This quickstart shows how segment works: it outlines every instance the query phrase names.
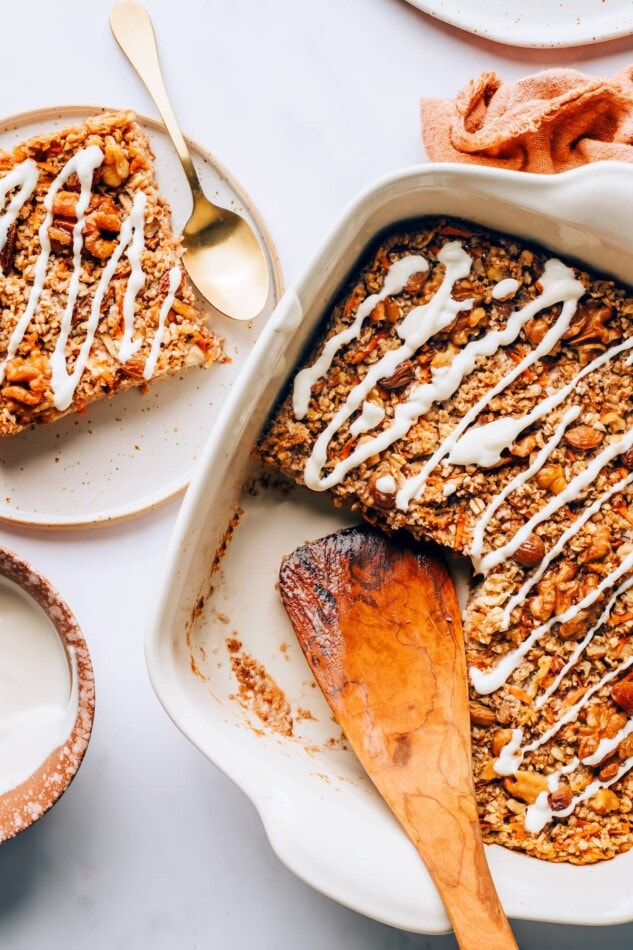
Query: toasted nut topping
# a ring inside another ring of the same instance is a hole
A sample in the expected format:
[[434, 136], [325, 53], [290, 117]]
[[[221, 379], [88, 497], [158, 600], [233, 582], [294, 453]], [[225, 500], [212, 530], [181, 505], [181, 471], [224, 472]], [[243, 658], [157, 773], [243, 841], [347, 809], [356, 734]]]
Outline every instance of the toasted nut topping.
[[[382, 480], [391, 475], [388, 472], [377, 470], [370, 476], [368, 488], [373, 502], [377, 507], [385, 509], [390, 509], [395, 506], [396, 496], [396, 488], [392, 491], [387, 491], [383, 486]], [[390, 480], [395, 481], [391, 478]]]
[[12, 265], [15, 254], [15, 249], [17, 228], [14, 222], [9, 228], [7, 232], [4, 246], [0, 254], [0, 271], [5, 275]]
[[589, 299], [578, 306], [574, 319], [570, 327], [562, 338], [570, 341], [575, 347], [590, 342], [599, 342], [605, 345], [618, 338], [620, 334], [616, 328], [610, 329], [606, 325], [614, 315], [613, 309], [601, 301]]
[[548, 489], [553, 494], [559, 494], [567, 487], [567, 483], [561, 464], [550, 464], [543, 467], [536, 476], [535, 481], [542, 489]]
[[614, 779], [619, 769], [619, 762], [616, 760], [612, 760], [601, 767], [598, 774], [600, 780], [605, 782]]
[[537, 346], [541, 343], [549, 328], [547, 321], [541, 318], [531, 319], [525, 326], [524, 331], [525, 335], [529, 343], [533, 346]]
[[548, 786], [546, 777], [536, 772], [519, 770], [515, 777], [506, 777], [503, 781], [503, 785], [507, 792], [514, 797], [528, 804], [533, 804], [541, 793], [548, 790]]
[[587, 563], [602, 560], [608, 556], [611, 552], [611, 536], [608, 528], [601, 528], [593, 538], [590, 544], [581, 555], [580, 559], [582, 563]]
[[528, 568], [538, 565], [543, 559], [546, 553], [545, 546], [542, 540], [538, 535], [532, 534], [528, 539], [521, 544], [514, 554], [514, 560], [522, 566]]
[[416, 379], [414, 365], [409, 359], [400, 363], [392, 375], [380, 380], [379, 386], [387, 390], [394, 390], [403, 388]]
[[482, 768], [478, 776], [477, 781], [486, 783], [498, 780], [500, 777], [494, 768], [494, 759], [489, 759]]
[[517, 457], [523, 458], [528, 456], [537, 446], [537, 439], [536, 434], [532, 433], [513, 444], [510, 449], [511, 454]]
[[572, 795], [570, 787], [565, 784], [561, 784], [557, 789], [548, 795], [548, 803], [553, 812], [563, 811], [571, 805], [572, 799]]
[[492, 754], [496, 757], [498, 757], [505, 746], [511, 741], [513, 733], [511, 729], [498, 729], [494, 734], [492, 738], [491, 747]]
[[599, 738], [597, 734], [592, 734], [581, 737], [578, 746], [578, 757], [582, 760], [592, 755], [597, 751], [599, 743]]
[[411, 294], [419, 294], [425, 285], [429, 275], [429, 270], [425, 271], [421, 271], [412, 275], [405, 286], [404, 290]]
[[387, 297], [384, 302], [385, 312], [385, 317], [389, 323], [394, 324], [400, 320], [402, 314], [399, 304], [391, 298]]
[[633, 469], [633, 446], [620, 456], [621, 463], [629, 469]]
[[118, 188], [129, 176], [130, 167], [128, 159], [121, 145], [111, 136], [107, 136], [105, 142], [104, 159], [101, 176], [102, 181], [108, 186], [114, 188]]
[[633, 732], [624, 738], [618, 747], [617, 752], [620, 759], [623, 760], [627, 759], [633, 756]]
[[620, 802], [618, 797], [610, 788], [603, 788], [598, 791], [589, 802], [590, 807], [599, 815], [604, 815], [619, 808]]
[[580, 451], [590, 450], [598, 446], [603, 440], [604, 434], [598, 430], [588, 425], [580, 425], [566, 431], [565, 440], [571, 447]]
[[633, 716], [633, 682], [629, 681], [620, 681], [614, 685], [611, 691], [611, 697], [616, 704], [629, 716]]
[[494, 710], [477, 701], [471, 701], [469, 704], [471, 722], [475, 725], [483, 727], [488, 727], [496, 722], [496, 716]]

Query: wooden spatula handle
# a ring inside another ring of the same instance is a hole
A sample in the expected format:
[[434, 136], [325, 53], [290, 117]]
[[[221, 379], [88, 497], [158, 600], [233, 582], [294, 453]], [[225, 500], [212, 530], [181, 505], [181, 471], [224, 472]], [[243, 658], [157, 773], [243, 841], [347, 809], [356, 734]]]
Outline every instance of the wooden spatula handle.
[[[461, 950], [516, 950], [517, 945], [497, 895], [488, 867], [471, 803], [460, 801], [458, 796], [444, 796], [442, 800], [430, 799], [403, 802], [407, 814], [406, 829], [428, 869], [441, 896]], [[435, 835], [435, 829], [441, 829], [441, 834]]]
[[422, 857], [442, 898], [462, 950], [511, 950], [517, 946], [497, 895], [485, 857], [479, 829], [471, 762], [470, 729], [466, 664], [460, 614], [452, 578], [435, 550], [391, 541], [376, 531], [357, 527], [303, 546], [286, 560], [280, 574], [281, 595], [299, 641], [315, 677], [358, 758]]

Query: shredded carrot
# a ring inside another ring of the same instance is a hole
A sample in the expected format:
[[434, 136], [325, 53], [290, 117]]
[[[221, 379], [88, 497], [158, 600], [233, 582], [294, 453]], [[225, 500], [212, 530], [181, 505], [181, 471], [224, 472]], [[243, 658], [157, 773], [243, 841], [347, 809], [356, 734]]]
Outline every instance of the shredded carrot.
[[450, 225], [445, 225], [437, 229], [438, 233], [448, 236], [464, 237], [466, 238], [471, 236], [471, 233], [469, 231]]
[[600, 830], [600, 827], [597, 823], [593, 822], [586, 826], [582, 831], [578, 832], [578, 836], [582, 838], [590, 837], [595, 834], [599, 834]]
[[378, 252], [376, 256], [376, 260], [379, 266], [382, 271], [388, 271], [391, 265], [389, 260], [383, 247], [381, 247]]
[[350, 296], [346, 302], [344, 306], [344, 315], [349, 316], [352, 311], [355, 310], [362, 296], [360, 292], [354, 291]]
[[621, 615], [611, 615], [607, 621], [609, 626], [615, 626], [620, 624], [630, 622], [633, 618], [633, 613], [628, 613]]
[[351, 453], [355, 439], [354, 435], [347, 440], [347, 441], [340, 450], [339, 456], [340, 460], [348, 458]]
[[613, 507], [617, 514], [625, 520], [629, 524], [633, 525], [633, 515], [627, 509], [625, 504], [618, 505], [614, 505]]

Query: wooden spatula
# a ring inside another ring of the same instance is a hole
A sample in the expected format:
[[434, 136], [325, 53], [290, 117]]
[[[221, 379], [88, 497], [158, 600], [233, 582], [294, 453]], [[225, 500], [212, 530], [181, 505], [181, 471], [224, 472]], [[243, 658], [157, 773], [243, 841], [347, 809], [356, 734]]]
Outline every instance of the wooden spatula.
[[298, 639], [320, 687], [364, 768], [416, 847], [428, 869], [443, 901], [462, 950], [506, 950], [517, 946], [500, 903], [487, 865], [479, 830], [472, 773], [466, 665], [459, 608], [451, 576], [436, 549], [399, 539], [393, 540], [368, 527], [347, 529], [299, 548], [283, 562], [280, 574], [282, 599]]

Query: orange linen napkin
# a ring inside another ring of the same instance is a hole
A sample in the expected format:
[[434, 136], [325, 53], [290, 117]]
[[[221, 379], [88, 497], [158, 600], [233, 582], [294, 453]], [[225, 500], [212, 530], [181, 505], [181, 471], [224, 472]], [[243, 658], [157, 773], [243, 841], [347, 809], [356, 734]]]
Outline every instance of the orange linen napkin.
[[633, 66], [608, 79], [593, 78], [571, 69], [553, 69], [538, 73], [513, 83], [504, 82], [493, 72], [485, 72], [468, 84], [454, 100], [422, 99], [422, 139], [430, 160], [472, 163], [540, 173], [559, 172], [585, 163], [611, 159], [633, 162]]

